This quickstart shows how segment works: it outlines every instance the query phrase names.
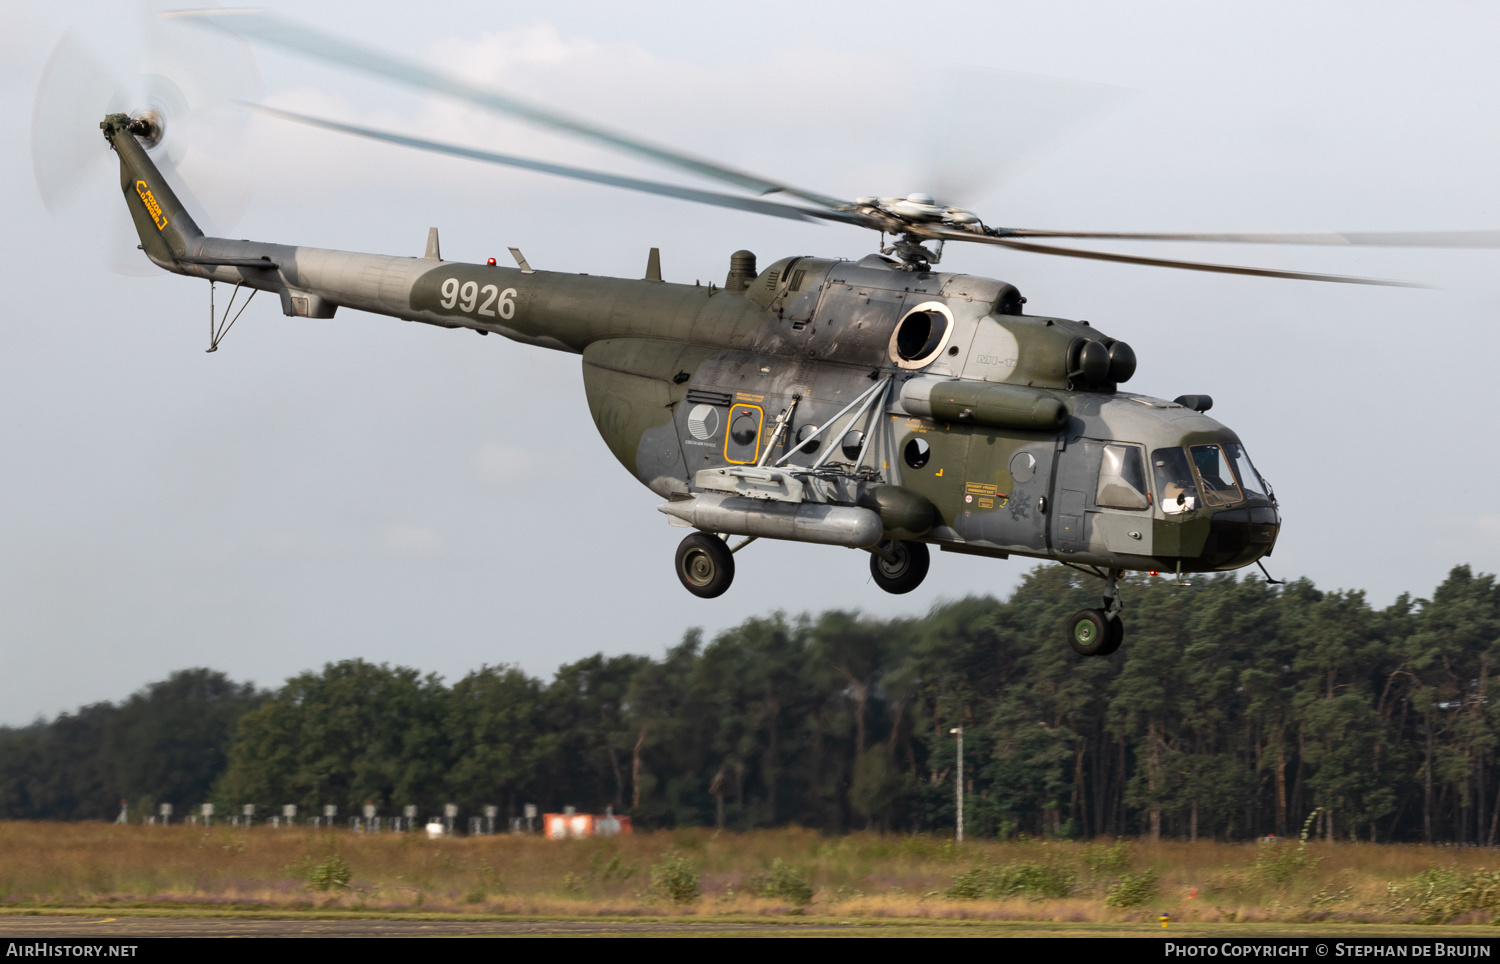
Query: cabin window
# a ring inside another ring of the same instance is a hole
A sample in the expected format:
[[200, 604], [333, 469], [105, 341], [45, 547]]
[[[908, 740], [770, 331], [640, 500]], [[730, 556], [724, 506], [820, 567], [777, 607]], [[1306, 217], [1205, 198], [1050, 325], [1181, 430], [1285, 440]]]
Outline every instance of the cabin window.
[[759, 406], [741, 403], [732, 405], [728, 416], [724, 447], [725, 461], [734, 464], [749, 464], [755, 462], [759, 452], [760, 435], [764, 420], [764, 412]]
[[1155, 450], [1152, 455], [1155, 482], [1161, 508], [1164, 513], [1171, 515], [1198, 509], [1198, 491], [1189, 462], [1183, 449], [1175, 447]]
[[903, 450], [903, 458], [907, 465], [913, 468], [921, 468], [927, 464], [931, 456], [930, 445], [922, 437], [913, 437], [905, 446]]
[[1192, 460], [1201, 482], [1205, 505], [1225, 505], [1242, 501], [1243, 497], [1223, 448], [1218, 445], [1197, 445], [1190, 448]]
[[1097, 506], [1124, 509], [1146, 509], [1150, 504], [1141, 450], [1134, 445], [1106, 444], [1102, 448], [1101, 464], [1095, 500]]

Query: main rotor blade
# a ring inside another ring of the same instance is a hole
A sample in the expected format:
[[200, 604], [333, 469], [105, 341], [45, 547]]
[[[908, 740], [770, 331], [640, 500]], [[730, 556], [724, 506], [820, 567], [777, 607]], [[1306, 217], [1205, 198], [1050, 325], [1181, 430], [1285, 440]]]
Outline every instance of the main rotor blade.
[[796, 220], [832, 220], [863, 225], [863, 219], [856, 214], [806, 209], [776, 202], [717, 193], [599, 172], [403, 135], [309, 116], [260, 105], [250, 105], [255, 111], [298, 123], [425, 151], [459, 157], [706, 204]]
[[1063, 231], [1032, 229], [991, 228], [998, 237], [1059, 238], [1216, 242], [1262, 244], [1467, 248], [1500, 248], [1500, 231], [1486, 230], [1422, 232], [1278, 233], [1142, 233]]
[[784, 193], [834, 209], [851, 207], [847, 202], [810, 192], [631, 137], [491, 89], [487, 89], [412, 62], [258, 10], [186, 10], [162, 15], [283, 48], [314, 59], [350, 68], [414, 88], [446, 95], [497, 113], [514, 117], [761, 194]]
[[947, 241], [971, 241], [1003, 246], [1028, 252], [1104, 261], [1219, 273], [1323, 282], [1398, 287], [1424, 288], [1429, 286], [1416, 283], [1351, 276], [1325, 274], [1144, 257], [1031, 243], [1003, 237], [995, 237], [945, 230], [931, 232], [932, 236]]

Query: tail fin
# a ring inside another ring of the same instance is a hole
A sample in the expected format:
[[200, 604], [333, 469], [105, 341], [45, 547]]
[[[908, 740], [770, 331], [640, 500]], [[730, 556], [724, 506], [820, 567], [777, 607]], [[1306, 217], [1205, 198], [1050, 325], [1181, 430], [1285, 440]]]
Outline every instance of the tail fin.
[[148, 122], [135, 120], [123, 113], [109, 114], [100, 125], [105, 137], [119, 156], [121, 165], [121, 185], [144, 251], [152, 261], [163, 267], [171, 268], [177, 258], [188, 253], [190, 243], [203, 237], [202, 232], [187, 212], [136, 137], [155, 134]]

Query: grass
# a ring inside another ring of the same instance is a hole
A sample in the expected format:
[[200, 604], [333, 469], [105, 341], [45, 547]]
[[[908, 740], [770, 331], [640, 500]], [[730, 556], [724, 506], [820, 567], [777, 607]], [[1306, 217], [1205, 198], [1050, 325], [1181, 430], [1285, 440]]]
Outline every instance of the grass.
[[1367, 925], [1370, 932], [1451, 932], [1452, 927], [1492, 923], [1500, 914], [1500, 850], [1356, 844], [1130, 842], [1084, 844], [1044, 841], [954, 842], [937, 837], [858, 834], [834, 838], [796, 829], [725, 834], [704, 830], [667, 831], [607, 839], [561, 842], [509, 836], [431, 839], [419, 834], [356, 834], [307, 828], [164, 827], [0, 822], [0, 913], [50, 913], [65, 909], [154, 914], [450, 916], [728, 920], [852, 921], [875, 925], [1032, 923], [1065, 932], [1156, 927], [1159, 913], [1170, 913], [1172, 933], [1276, 932]]

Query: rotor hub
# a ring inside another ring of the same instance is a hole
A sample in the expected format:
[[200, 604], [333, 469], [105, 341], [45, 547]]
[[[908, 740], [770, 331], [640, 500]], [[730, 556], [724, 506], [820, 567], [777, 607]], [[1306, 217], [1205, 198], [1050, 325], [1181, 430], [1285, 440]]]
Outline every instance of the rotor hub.
[[137, 138], [145, 149], [155, 148], [163, 139], [165, 131], [165, 117], [153, 107], [131, 113], [126, 129]]

